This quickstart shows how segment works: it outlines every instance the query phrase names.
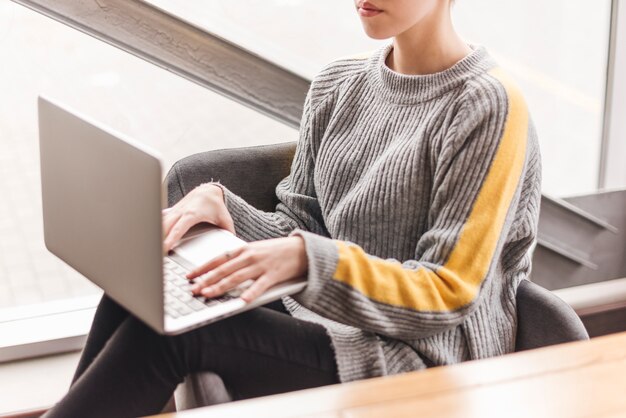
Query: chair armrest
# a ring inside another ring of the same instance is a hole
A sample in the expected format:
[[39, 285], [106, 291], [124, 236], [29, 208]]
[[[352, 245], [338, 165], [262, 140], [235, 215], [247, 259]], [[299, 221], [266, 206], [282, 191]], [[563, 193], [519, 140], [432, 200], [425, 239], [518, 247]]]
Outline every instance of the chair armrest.
[[515, 351], [521, 351], [569, 342], [589, 339], [589, 336], [580, 318], [570, 306], [550, 291], [528, 280], [522, 280], [518, 286], [516, 298], [517, 304], [517, 316], [518, 320]]
[[258, 209], [266, 211], [272, 211], [278, 202], [275, 193], [275, 187], [280, 181], [289, 174], [292, 160], [295, 152], [296, 142], [289, 142], [277, 144], [216, 150], [195, 154], [182, 159], [175, 163], [167, 174], [165, 181], [168, 192], [168, 206], [172, 206], [185, 195], [199, 185], [211, 181], [219, 181], [230, 190]]

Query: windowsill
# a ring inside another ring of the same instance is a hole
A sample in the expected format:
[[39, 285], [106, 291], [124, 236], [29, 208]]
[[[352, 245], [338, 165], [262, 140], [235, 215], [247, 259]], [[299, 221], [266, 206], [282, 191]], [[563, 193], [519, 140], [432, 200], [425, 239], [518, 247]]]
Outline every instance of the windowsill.
[[44, 303], [0, 309], [0, 388], [0, 415], [9, 414], [48, 408], [64, 396], [68, 389], [79, 358], [80, 352], [92, 321], [96, 306], [100, 297], [100, 293], [90, 296], [53, 301]]
[[100, 298], [99, 294], [90, 296], [63, 300], [0, 310], [0, 363], [53, 354], [74, 351], [81, 349], [91, 324], [97, 303]]
[[0, 364], [0, 376], [0, 415], [22, 411], [49, 407], [59, 401], [67, 391], [74, 371], [79, 358], [79, 351], [74, 352]]

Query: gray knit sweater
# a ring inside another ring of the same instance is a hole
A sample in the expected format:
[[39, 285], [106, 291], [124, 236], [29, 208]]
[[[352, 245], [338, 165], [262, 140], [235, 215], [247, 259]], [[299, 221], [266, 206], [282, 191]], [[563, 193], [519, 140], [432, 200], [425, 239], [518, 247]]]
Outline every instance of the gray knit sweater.
[[309, 265], [307, 289], [284, 301], [292, 316], [324, 325], [331, 337], [342, 382], [499, 355], [514, 350], [516, 325], [515, 296], [518, 283], [530, 274], [532, 249], [536, 238], [540, 197], [541, 165], [537, 139], [523, 99], [515, 84], [496, 65], [483, 47], [473, 47], [473, 52], [449, 69], [432, 75], [410, 76], [394, 72], [385, 65], [391, 43], [366, 56], [338, 60], [326, 66], [313, 80], [305, 102], [298, 144], [290, 175], [275, 188], [279, 202], [274, 213], [259, 211], [224, 187], [225, 202], [234, 220], [237, 234], [248, 241], [298, 234], [304, 238]]

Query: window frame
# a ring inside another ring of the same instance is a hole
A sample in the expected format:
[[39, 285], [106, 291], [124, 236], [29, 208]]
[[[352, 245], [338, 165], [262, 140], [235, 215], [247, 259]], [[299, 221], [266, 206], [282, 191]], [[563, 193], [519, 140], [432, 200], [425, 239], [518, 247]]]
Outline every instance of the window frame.
[[304, 101], [311, 79], [282, 62], [282, 57], [267, 58], [236, 43], [232, 39], [244, 43], [244, 37], [234, 32], [215, 33], [172, 14], [145, 0], [99, 0], [95, 2], [77, 2], [73, 0], [12, 0], [17, 3], [111, 45], [253, 109], [295, 129], [299, 127]]
[[620, 0], [612, 0], [611, 9], [609, 47], [605, 93], [602, 137], [599, 170], [598, 186], [600, 190], [609, 189], [617, 189], [626, 187], [626, 169], [623, 165], [623, 157], [626, 153], [626, 119], [620, 116], [620, 110], [626, 109], [626, 9]]

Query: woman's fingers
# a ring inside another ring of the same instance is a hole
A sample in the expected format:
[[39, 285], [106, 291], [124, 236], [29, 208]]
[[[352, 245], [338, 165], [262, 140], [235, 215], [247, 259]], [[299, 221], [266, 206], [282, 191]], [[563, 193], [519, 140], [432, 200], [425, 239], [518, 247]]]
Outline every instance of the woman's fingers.
[[227, 251], [222, 254], [215, 257], [203, 265], [189, 272], [186, 277], [190, 280], [192, 280], [214, 269], [223, 264], [240, 256], [240, 254], [245, 250], [245, 244], [244, 246], [237, 248], [233, 250]]
[[275, 284], [273, 279], [266, 273], [258, 278], [249, 288], [245, 290], [241, 297], [246, 303], [250, 303], [260, 296], [266, 291], [273, 285]]
[[262, 271], [258, 265], [254, 265], [236, 271], [232, 274], [222, 279], [218, 282], [210, 286], [201, 289], [199, 293], [206, 297], [210, 298], [219, 296], [233, 289], [242, 283], [252, 279], [256, 279]]
[[[214, 284], [237, 271], [249, 266], [250, 260], [240, 255], [239, 256], [235, 256], [226, 262], [219, 264], [215, 268], [207, 270], [207, 273], [191, 287], [192, 292], [196, 292], [206, 287]], [[223, 255], [216, 257], [220, 259], [219, 262], [225, 257]]]
[[178, 221], [182, 215], [181, 213], [172, 211], [171, 210], [169, 211], [164, 213], [163, 216], [163, 229], [164, 237], [167, 237], [170, 232], [172, 228]]
[[182, 215], [170, 230], [166, 237], [164, 241], [164, 247], [166, 253], [174, 247], [174, 246], [191, 227], [200, 222], [193, 217]]

